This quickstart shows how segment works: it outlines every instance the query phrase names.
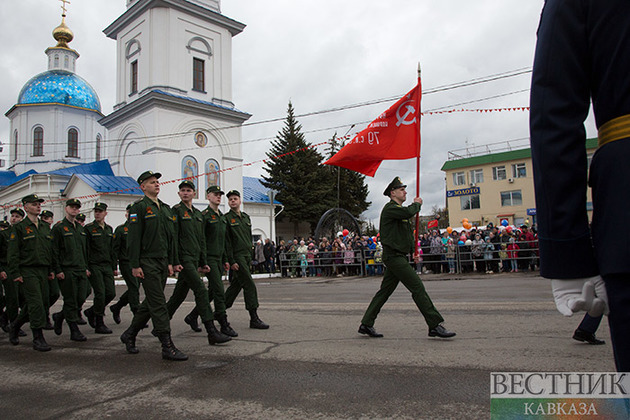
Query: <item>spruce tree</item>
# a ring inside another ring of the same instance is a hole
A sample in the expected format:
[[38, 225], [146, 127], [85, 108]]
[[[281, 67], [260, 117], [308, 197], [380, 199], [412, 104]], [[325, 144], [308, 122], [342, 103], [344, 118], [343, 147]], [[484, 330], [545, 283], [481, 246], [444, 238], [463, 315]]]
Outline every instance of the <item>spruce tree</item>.
[[334, 198], [331, 193], [331, 178], [330, 173], [322, 164], [323, 156], [314, 149], [309, 147], [301, 130], [301, 126], [296, 119], [292, 103], [289, 102], [285, 124], [271, 144], [271, 148], [266, 154], [268, 158], [263, 168], [267, 173], [263, 178], [262, 184], [266, 187], [277, 191], [276, 199], [284, 205], [284, 210], [278, 219], [287, 219], [294, 223], [294, 234], [297, 234], [298, 222], [308, 222], [313, 232], [322, 214], [331, 207]]

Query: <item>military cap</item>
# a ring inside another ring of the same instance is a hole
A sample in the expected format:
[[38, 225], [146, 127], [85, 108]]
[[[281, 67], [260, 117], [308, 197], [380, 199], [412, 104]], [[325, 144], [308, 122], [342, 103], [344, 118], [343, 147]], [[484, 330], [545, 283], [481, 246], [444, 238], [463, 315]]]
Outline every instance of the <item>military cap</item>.
[[23, 204], [36, 202], [40, 202], [40, 203], [45, 201], [44, 199], [40, 198], [35, 194], [31, 194], [22, 198], [22, 202]]
[[213, 193], [213, 192], [217, 192], [221, 194], [225, 194], [224, 193], [220, 188], [218, 185], [212, 185], [206, 189], [206, 194]]
[[85, 221], [86, 219], [86, 218], [85, 214], [81, 213], [80, 213], [76, 216], [76, 220], [81, 221]]
[[96, 204], [95, 202], [94, 210], [99, 210], [106, 211], [108, 207], [106, 203], [101, 202], [97, 202]]
[[395, 177], [392, 182], [388, 185], [383, 194], [386, 196], [389, 196], [391, 192], [392, 191], [399, 188], [403, 188], [407, 186], [405, 185], [404, 185], [399, 177]]
[[12, 214], [15, 213], [19, 214], [21, 217], [25, 217], [25, 213], [23, 209], [19, 208], [16, 207], [16, 208], [11, 209], [10, 213]]
[[52, 211], [48, 210], [45, 210], [40, 213], [41, 218], [42, 217], [54, 217], [54, 215]]
[[5, 220], [1, 220], [0, 223], [0, 229], [6, 229], [10, 227], [10, 223]]
[[184, 187], [188, 187], [195, 191], [196, 191], [196, 187], [193, 181], [189, 180], [185, 180], [181, 182], [178, 187], [180, 189]]
[[142, 184], [143, 182], [151, 177], [155, 177], [158, 179], [162, 176], [161, 173], [150, 171], [145, 171], [139, 176], [137, 180], [138, 184]]
[[81, 203], [79, 199], [74, 198], [66, 201], [66, 206], [76, 206], [81, 207]]
[[230, 190], [226, 195], [228, 198], [233, 195], [236, 195], [240, 197], [241, 195], [239, 191], [235, 190]]
[[126, 206], [126, 211], [129, 211], [131, 208], [133, 204], [132, 205], [131, 203]]

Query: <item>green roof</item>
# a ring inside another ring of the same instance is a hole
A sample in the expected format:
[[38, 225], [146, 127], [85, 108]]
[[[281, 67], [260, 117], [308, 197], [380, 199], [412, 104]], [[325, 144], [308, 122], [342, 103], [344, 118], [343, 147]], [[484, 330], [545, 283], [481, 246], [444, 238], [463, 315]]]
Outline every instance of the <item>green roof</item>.
[[[495, 153], [467, 158], [452, 160], [445, 162], [441, 169], [443, 171], [454, 169], [483, 165], [491, 163], [503, 162], [527, 158], [531, 158], [531, 151], [530, 147], [525, 149]], [[591, 139], [587, 139], [585, 145], [587, 150], [597, 148], [597, 138], [593, 138]]]

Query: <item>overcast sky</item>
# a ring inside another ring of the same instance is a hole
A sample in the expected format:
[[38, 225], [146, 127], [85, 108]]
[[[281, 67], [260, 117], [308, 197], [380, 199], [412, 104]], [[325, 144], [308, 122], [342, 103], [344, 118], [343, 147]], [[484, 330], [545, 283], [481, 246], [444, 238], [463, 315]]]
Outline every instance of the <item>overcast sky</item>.
[[[421, 62], [423, 89], [428, 92], [434, 88], [531, 67], [535, 45], [535, 34], [544, 0], [445, 0], [440, 2], [423, 0], [268, 0], [221, 0], [222, 14], [248, 25], [233, 41], [233, 98], [237, 109], [253, 114], [249, 122], [285, 117], [289, 99], [298, 115], [405, 94], [417, 83], [417, 62]], [[522, 146], [528, 137], [528, 112], [460, 113], [424, 116], [422, 120], [421, 194], [425, 203], [421, 214], [429, 214], [432, 206], [445, 206], [444, 174], [440, 169], [451, 150], [515, 140]], [[0, 97], [3, 114], [16, 103], [21, 87], [33, 76], [48, 69], [44, 49], [55, 44], [51, 32], [60, 23], [61, 3], [57, 0], [1, 0], [0, 15], [5, 36], [0, 54]], [[106, 37], [101, 31], [126, 10], [126, 0], [71, 0], [66, 21], [76, 36], [71, 46], [81, 54], [76, 71], [98, 91], [104, 115], [111, 113], [115, 98], [115, 41]], [[528, 106], [531, 72], [519, 76], [423, 95], [422, 110], [521, 107]], [[315, 144], [325, 141], [336, 132], [341, 135], [358, 132], [396, 101], [392, 101], [299, 119], [308, 141]], [[415, 192], [415, 164], [413, 160], [384, 162], [373, 178], [367, 178], [372, 206], [363, 216], [375, 223], [386, 200], [381, 191], [398, 174], [408, 185], [408, 191]], [[243, 141], [250, 141], [244, 149], [244, 162], [259, 161], [283, 123], [278, 122], [243, 127]], [[9, 138], [9, 120], [4, 116], [0, 122], [0, 140], [6, 144]], [[263, 174], [262, 163], [244, 168], [244, 175], [259, 177]], [[590, 123], [586, 128], [590, 137], [597, 134]]]

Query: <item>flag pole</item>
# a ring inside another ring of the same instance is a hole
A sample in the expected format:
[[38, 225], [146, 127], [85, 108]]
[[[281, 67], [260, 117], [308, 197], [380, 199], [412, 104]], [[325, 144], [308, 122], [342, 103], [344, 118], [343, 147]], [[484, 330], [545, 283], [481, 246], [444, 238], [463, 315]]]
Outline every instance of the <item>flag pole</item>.
[[[416, 166], [416, 197], [420, 197], [420, 165], [421, 143], [421, 136], [420, 121], [421, 111], [420, 107], [422, 95], [421, 74], [421, 67], [419, 61], [418, 64], [417, 74], [418, 80], [418, 86], [417, 121], [418, 130], [417, 133], [417, 143]], [[419, 257], [418, 240], [419, 242], [419, 212], [416, 215], [415, 232], [416, 230], [415, 245], [415, 255]]]

